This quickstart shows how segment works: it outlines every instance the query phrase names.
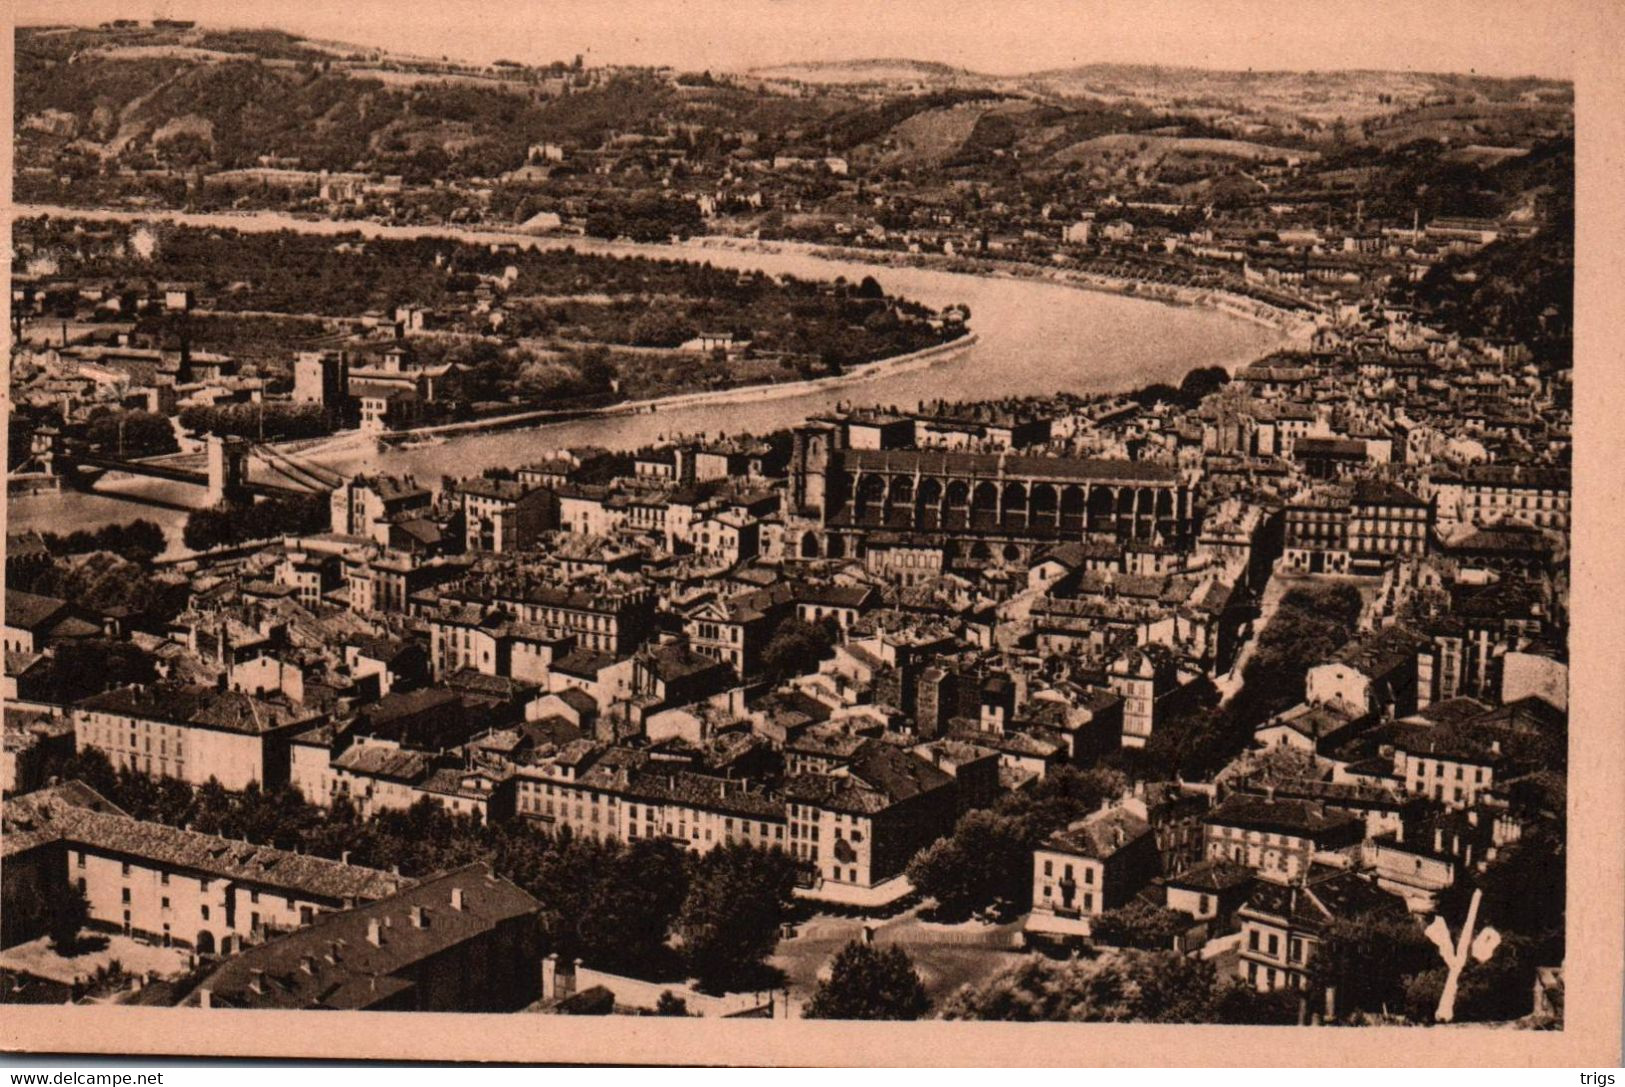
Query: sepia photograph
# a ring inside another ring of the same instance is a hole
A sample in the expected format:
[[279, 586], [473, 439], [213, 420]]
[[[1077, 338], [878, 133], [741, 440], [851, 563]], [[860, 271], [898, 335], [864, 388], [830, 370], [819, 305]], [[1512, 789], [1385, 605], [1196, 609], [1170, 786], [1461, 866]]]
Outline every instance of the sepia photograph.
[[20, 0], [10, 32], [9, 281], [0, 940], [4, 1049], [27, 1052], [655, 1064], [1142, 1063], [1502, 1063], [1618, 1064], [1622, 847], [1619, 549], [1618, 351], [1595, 338], [1622, 269], [1599, 227], [1577, 231], [1577, 165], [1618, 151], [1613, 84], [1582, 79], [1606, 5], [1026, 2], [990, 5], [788, 0], [313, 5], [302, 0]]

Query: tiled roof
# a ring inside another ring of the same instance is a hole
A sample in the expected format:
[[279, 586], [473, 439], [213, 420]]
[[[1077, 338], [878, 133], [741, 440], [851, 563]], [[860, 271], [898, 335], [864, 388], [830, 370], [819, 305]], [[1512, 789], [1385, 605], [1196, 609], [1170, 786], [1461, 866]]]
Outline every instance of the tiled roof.
[[164, 684], [129, 686], [94, 695], [76, 704], [76, 710], [124, 715], [140, 719], [157, 720], [180, 724], [193, 724], [215, 729], [250, 734], [260, 734], [291, 725], [314, 722], [320, 715], [304, 707], [257, 698], [237, 691], [221, 691], [210, 687]]
[[[352, 1010], [374, 1007], [412, 987], [406, 973], [421, 963], [488, 932], [504, 922], [537, 913], [540, 903], [512, 883], [493, 875], [487, 864], [477, 863], [425, 880], [389, 897], [352, 909], [320, 915], [314, 923], [231, 957], [201, 984], [213, 1006], [261, 1008], [318, 1008]], [[194, 1007], [201, 1001], [196, 991], [183, 1002]], [[377, 924], [378, 944], [368, 940], [372, 925]]]
[[354, 744], [332, 760], [333, 769], [361, 776], [411, 783], [419, 782], [428, 774], [431, 764], [430, 759], [422, 753], [384, 745], [383, 744]]
[[36, 631], [47, 625], [69, 606], [67, 602], [60, 599], [7, 588], [5, 594], [5, 624], [14, 628]]
[[1256, 877], [1252, 869], [1225, 859], [1210, 859], [1198, 863], [1173, 876], [1166, 878], [1167, 885], [1186, 889], [1216, 893], [1246, 884]]
[[873, 815], [890, 807], [951, 784], [951, 776], [912, 754], [878, 742], [869, 742], [856, 754], [842, 775], [803, 774], [791, 777], [785, 783], [786, 798], [834, 810]]
[[1053, 833], [1044, 841], [1044, 848], [1092, 859], [1104, 860], [1150, 833], [1152, 828], [1148, 822], [1122, 806], [1098, 811], [1069, 825], [1064, 829]]
[[279, 891], [295, 892], [330, 901], [379, 898], [393, 893], [409, 882], [396, 875], [316, 857], [135, 819], [119, 811], [86, 786], [76, 782], [9, 799], [4, 806], [4, 856], [51, 841], [139, 859], [173, 870], [197, 872]]
[[1399, 898], [1383, 891], [1373, 883], [1353, 871], [1315, 868], [1303, 885], [1278, 883], [1265, 880], [1258, 881], [1243, 908], [1246, 912], [1289, 922], [1295, 928], [1318, 932], [1332, 921], [1385, 911], [1403, 916], [1404, 906]]
[[1302, 837], [1317, 837], [1328, 832], [1346, 828], [1355, 822], [1349, 815], [1329, 810], [1317, 803], [1294, 799], [1276, 799], [1233, 794], [1203, 820], [1207, 825], [1232, 826], [1271, 832], [1282, 832]]

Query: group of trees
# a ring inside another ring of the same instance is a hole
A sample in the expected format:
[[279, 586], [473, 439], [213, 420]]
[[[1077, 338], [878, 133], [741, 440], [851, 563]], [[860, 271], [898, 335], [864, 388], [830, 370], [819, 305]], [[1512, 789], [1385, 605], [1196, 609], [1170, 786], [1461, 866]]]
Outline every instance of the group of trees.
[[162, 415], [141, 411], [120, 411], [106, 410], [92, 416], [86, 430], [86, 437], [94, 445], [106, 451], [126, 456], [146, 456], [177, 452], [179, 444], [168, 418]]
[[195, 510], [188, 515], [183, 530], [183, 541], [188, 548], [198, 551], [289, 534], [299, 534], [323, 531], [329, 525], [330, 513], [326, 497], [322, 495], [298, 495], [235, 503], [226, 503], [213, 507]]
[[999, 903], [1016, 912], [1031, 908], [1031, 854], [1048, 835], [1099, 808], [1101, 801], [1121, 795], [1127, 780], [1117, 771], [1102, 769], [1083, 771], [1065, 768], [1047, 775], [1030, 790], [1002, 795], [992, 807], [972, 810], [960, 817], [951, 834], [920, 851], [909, 863], [906, 875], [921, 894], [935, 900], [937, 910], [945, 916], [961, 916]]
[[185, 579], [177, 575], [156, 573], [149, 567], [150, 534], [141, 530], [128, 548], [129, 557], [107, 549], [55, 557], [49, 564], [9, 571], [9, 587], [62, 599], [92, 614], [122, 614], [130, 626], [148, 630], [162, 630], [167, 622], [184, 607], [190, 590]]
[[244, 437], [260, 441], [270, 441], [318, 437], [332, 432], [331, 421], [321, 405], [283, 402], [265, 402], [221, 405], [194, 405], [183, 408], [179, 414], [180, 424], [194, 433]]
[[1229, 372], [1223, 366], [1195, 367], [1187, 373], [1177, 388], [1165, 383], [1156, 383], [1144, 386], [1128, 394], [1129, 398], [1145, 406], [1164, 402], [1174, 404], [1187, 410], [1195, 410], [1207, 395], [1217, 391], [1230, 382]]
[[626, 199], [603, 202], [589, 212], [585, 224], [586, 231], [590, 236], [612, 240], [623, 237], [637, 242], [665, 242], [673, 237], [686, 238], [700, 231], [702, 218], [698, 204], [691, 200], [665, 197], [658, 193], [649, 193]]
[[966, 986], [948, 1000], [943, 1009], [943, 1018], [1017, 1021], [1200, 1023], [1292, 1023], [1298, 1020], [1298, 994], [1286, 990], [1262, 995], [1235, 981], [1220, 980], [1212, 963], [1169, 951], [1126, 950], [1061, 961], [1031, 954], [981, 985]]
[[139, 519], [130, 522], [109, 524], [97, 529], [79, 529], [65, 535], [47, 532], [41, 535], [45, 545], [52, 555], [76, 555], [102, 551], [109, 552], [136, 564], [147, 565], [167, 548], [167, 543], [161, 527], [152, 521]]
[[1178, 773], [1192, 780], [1209, 778], [1249, 745], [1255, 729], [1270, 717], [1303, 701], [1306, 670], [1328, 658], [1354, 636], [1363, 604], [1358, 589], [1348, 583], [1297, 587], [1285, 593], [1276, 612], [1257, 636], [1254, 651], [1242, 670], [1243, 688], [1221, 708], [1210, 699], [1159, 725], [1136, 760], [1144, 774], [1171, 777]]

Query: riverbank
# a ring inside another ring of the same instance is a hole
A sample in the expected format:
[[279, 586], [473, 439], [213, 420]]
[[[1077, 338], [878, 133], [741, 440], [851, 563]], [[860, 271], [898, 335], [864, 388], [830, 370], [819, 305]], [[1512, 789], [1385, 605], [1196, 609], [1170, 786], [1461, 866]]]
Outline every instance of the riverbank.
[[[695, 239], [682, 245], [612, 245], [579, 238], [546, 238], [442, 228], [424, 232], [487, 244], [510, 237], [518, 244], [548, 249], [569, 246], [646, 258], [707, 262], [720, 267], [821, 281], [877, 274], [889, 292], [939, 309], [956, 304], [968, 305], [973, 334], [910, 356], [880, 360], [831, 377], [672, 395], [658, 403], [609, 405], [596, 414], [528, 412], [441, 426], [455, 428], [441, 433], [402, 434], [386, 440], [356, 431], [278, 445], [340, 474], [380, 473], [432, 479], [477, 474], [488, 466], [530, 463], [577, 444], [630, 452], [682, 434], [768, 434], [846, 405], [909, 408], [922, 401], [1111, 394], [1158, 382], [1176, 384], [1193, 368], [1213, 366], [1235, 369], [1281, 348], [1287, 337], [1278, 328], [1206, 306], [1179, 304], [1144, 293], [1095, 289], [1049, 277], [1047, 268], [973, 274], [876, 262], [877, 253], [859, 251], [853, 261], [809, 252], [818, 247], [715, 238]], [[178, 548], [182, 515], [114, 498], [119, 491], [184, 501], [194, 498], [183, 485], [153, 480], [117, 480], [104, 484], [107, 493], [24, 498], [11, 503], [14, 528], [94, 527], [144, 516], [159, 521]], [[220, 229], [390, 233], [371, 224], [295, 220], [291, 217], [197, 216], [164, 212], [86, 214], [87, 219], [175, 220]]]
[[[917, 351], [866, 362], [834, 375], [787, 382], [752, 384], [621, 402], [597, 408], [532, 410], [452, 423], [410, 428], [376, 435], [388, 445], [407, 445], [417, 438], [486, 433], [528, 426], [658, 412], [662, 409], [722, 406], [749, 401], [779, 399], [852, 384], [877, 377], [918, 371], [953, 358], [979, 342], [975, 332]], [[345, 431], [332, 437], [351, 437], [361, 432]], [[307, 447], [304, 452], [315, 456], [317, 448]]]
[[1217, 288], [1182, 287], [1134, 277], [1119, 277], [994, 258], [899, 252], [785, 240], [760, 240], [713, 233], [672, 242], [639, 242], [566, 234], [535, 234], [484, 224], [385, 224], [367, 220], [305, 218], [268, 210], [200, 213], [169, 209], [140, 210], [25, 204], [15, 207], [14, 218], [41, 216], [124, 222], [172, 221], [183, 225], [252, 231], [288, 230], [333, 236], [353, 233], [370, 238], [443, 238], [484, 243], [497, 242], [543, 249], [577, 248], [583, 252], [671, 259], [674, 249], [680, 254], [722, 249], [743, 254], [796, 255], [818, 260], [856, 263], [878, 268], [909, 268], [971, 276], [1006, 276], [1111, 293], [1165, 304], [1202, 306], [1289, 332], [1301, 325], [1305, 318], [1258, 299]]
[[1312, 319], [1261, 300], [1222, 289], [1181, 286], [1142, 278], [1113, 276], [1103, 273], [1042, 266], [1026, 262], [930, 253], [909, 253], [783, 240], [742, 239], [723, 235], [707, 235], [691, 240], [703, 248], [715, 246], [745, 253], [797, 253], [816, 259], [866, 263], [878, 268], [911, 268], [974, 276], [999, 276], [1050, 283], [1171, 305], [1205, 307], [1291, 335], [1306, 334], [1312, 327]]

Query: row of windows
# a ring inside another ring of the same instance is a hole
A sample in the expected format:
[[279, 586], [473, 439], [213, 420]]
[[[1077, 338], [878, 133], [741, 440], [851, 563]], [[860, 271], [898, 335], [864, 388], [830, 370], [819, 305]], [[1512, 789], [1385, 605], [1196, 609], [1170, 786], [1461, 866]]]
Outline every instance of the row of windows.
[[1261, 833], [1232, 826], [1215, 826], [1211, 828], [1214, 837], [1243, 838], [1262, 844], [1273, 844], [1285, 846], [1297, 846], [1303, 843], [1300, 836], [1284, 834]]
[[[308, 922], [314, 907], [299, 904], [295, 895], [282, 895], [288, 909], [299, 909], [302, 920]], [[200, 892], [208, 892], [214, 881], [209, 877], [200, 877], [196, 881]], [[87, 853], [81, 850], [76, 853], [75, 866], [82, 871], [86, 866]], [[173, 882], [169, 871], [158, 871], [160, 886], [171, 886]], [[120, 873], [122, 878], [131, 878], [133, 868], [129, 862], [120, 862]], [[132, 900], [132, 890], [128, 885], [120, 888], [122, 903], [129, 904]], [[250, 887], [248, 894], [250, 904], [261, 903], [261, 891]], [[167, 896], [161, 896], [161, 908], [167, 910], [171, 908], [171, 899]], [[205, 904], [200, 907], [202, 918], [207, 919], [210, 915], [210, 906]], [[85, 877], [78, 877], [78, 884], [81, 890], [85, 889]], [[255, 913], [256, 923], [259, 915]]]
[[[1262, 949], [1260, 931], [1256, 929], [1248, 929], [1248, 950], [1256, 952], [1261, 950], [1270, 957], [1278, 957], [1280, 949], [1280, 936], [1275, 933], [1264, 934]], [[1299, 937], [1293, 936], [1288, 942], [1288, 961], [1295, 964], [1303, 962], [1305, 942]]]
[[[1083, 912], [1093, 912], [1094, 908], [1094, 897], [1092, 893], [1084, 893], [1081, 897], [1081, 908]], [[1052, 900], [1052, 892], [1053, 888], [1049, 885], [1045, 885], [1042, 890], [1042, 898], [1047, 901]]]
[[[1413, 765], [1413, 775], [1426, 777], [1430, 776], [1449, 777], [1450, 764], [1442, 760], [1431, 762], [1425, 759], [1417, 759]], [[1477, 784], [1484, 784], [1486, 771], [1483, 767], [1474, 768], [1473, 781]], [[1460, 764], [1454, 764], [1454, 779], [1458, 781], [1466, 780], [1465, 767]]]
[[[1092, 885], [1094, 881], [1095, 869], [1091, 866], [1085, 866], [1083, 872], [1085, 885]], [[1072, 863], [1064, 863], [1063, 882], [1074, 880], [1074, 867]], [[1043, 866], [1043, 875], [1048, 876], [1054, 876], [1054, 864], [1053, 860], [1045, 859]]]

